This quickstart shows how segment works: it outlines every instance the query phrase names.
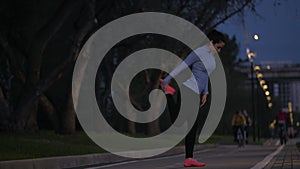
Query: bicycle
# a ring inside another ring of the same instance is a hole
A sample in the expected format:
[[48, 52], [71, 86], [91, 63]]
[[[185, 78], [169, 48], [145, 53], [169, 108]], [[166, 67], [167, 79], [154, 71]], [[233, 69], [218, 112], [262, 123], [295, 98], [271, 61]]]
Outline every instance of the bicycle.
[[238, 127], [237, 134], [236, 138], [237, 136], [237, 142], [239, 147], [244, 147], [246, 143], [246, 139], [244, 138], [246, 138], [246, 134], [244, 130], [243, 131], [242, 127]]
[[279, 136], [281, 145], [286, 144], [287, 140], [287, 133], [285, 127], [285, 125], [283, 124], [279, 124]]

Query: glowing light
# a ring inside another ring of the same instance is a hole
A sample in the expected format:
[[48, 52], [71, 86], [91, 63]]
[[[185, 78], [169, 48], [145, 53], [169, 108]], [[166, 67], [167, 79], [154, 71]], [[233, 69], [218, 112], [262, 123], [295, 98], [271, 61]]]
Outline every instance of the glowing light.
[[252, 52], [249, 52], [248, 54], [248, 58], [256, 57], [256, 53]]
[[272, 108], [273, 104], [272, 106], [272, 103], [268, 103], [268, 107], [271, 108]]
[[260, 66], [255, 66], [254, 69], [256, 71], [260, 71], [261, 70]]
[[267, 90], [265, 93], [266, 96], [269, 96], [270, 94], [269, 90], [268, 92]]
[[252, 52], [251, 52], [249, 48], [247, 48], [246, 51], [248, 58], [252, 63], [253, 61], [253, 57], [256, 57], [256, 53]]
[[[261, 86], [265, 85], [265, 80], [260, 80], [259, 82]], [[259, 77], [258, 76], [258, 78], [259, 78]]]
[[290, 121], [292, 125], [294, 123], [293, 114], [294, 113], [289, 113], [290, 115]]
[[252, 37], [256, 40], [260, 39], [258, 38], [260, 37], [256, 34]]
[[271, 97], [269, 96], [266, 97], [268, 101], [271, 101]]
[[290, 102], [288, 102], [288, 106], [289, 112], [290, 112], [294, 111], [292, 109], [292, 103]]
[[268, 70], [272, 69], [271, 68], [270, 64], [269, 66], [268, 64], [266, 68], [268, 69], [266, 70]]
[[263, 90], [267, 90], [268, 89], [268, 85], [264, 84], [263, 86]]
[[261, 73], [257, 73], [257, 78], [260, 78], [258, 79], [263, 78], [263, 74]]

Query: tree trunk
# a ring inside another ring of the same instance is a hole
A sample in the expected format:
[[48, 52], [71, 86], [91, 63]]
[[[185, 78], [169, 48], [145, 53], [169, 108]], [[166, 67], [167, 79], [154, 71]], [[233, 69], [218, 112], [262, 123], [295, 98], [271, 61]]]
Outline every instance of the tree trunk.
[[36, 121], [38, 101], [37, 97], [41, 94], [37, 88], [40, 80], [40, 71], [42, 58], [45, 50], [48, 43], [62, 26], [74, 10], [77, 5], [77, 3], [72, 0], [66, 0], [47, 24], [38, 31], [32, 43], [28, 53], [29, 54], [28, 63], [28, 69], [26, 77], [26, 81], [23, 94], [20, 99], [17, 105], [15, 112], [16, 122], [16, 126], [17, 130], [28, 130], [32, 131], [37, 129], [37, 121]]
[[56, 133], [59, 132], [59, 120], [57, 116], [57, 112], [51, 101], [49, 100], [47, 96], [43, 95], [41, 95], [40, 98], [39, 102], [43, 112], [44, 113], [54, 129]]
[[[78, 21], [79, 22], [81, 26], [76, 33], [72, 47], [70, 51], [69, 59], [67, 60], [74, 61], [75, 61], [79, 54], [80, 50], [80, 46], [81, 46], [83, 42], [85, 37], [91, 32], [94, 27], [94, 18], [96, 13], [95, 10], [95, 1], [93, 0], [85, 0], [86, 3], [81, 16]], [[75, 86], [74, 87], [74, 93], [72, 93], [72, 84], [70, 84], [69, 88], [70, 90], [67, 97], [65, 111], [63, 112], [62, 125], [62, 133], [65, 134], [74, 134], [76, 131], [76, 115], [74, 107], [76, 108], [78, 103], [77, 102], [73, 103], [73, 97], [77, 100], [79, 96], [79, 93], [81, 85], [80, 86], [87, 64], [87, 62], [89, 58], [86, 58], [86, 62], [82, 63], [81, 64], [81, 69], [82, 75], [81, 73], [79, 77], [76, 77], [75, 82], [72, 82], [77, 85]], [[70, 64], [66, 64], [66, 65], [70, 67]]]
[[34, 103], [31, 104], [31, 106], [28, 111], [29, 111], [28, 115], [24, 122], [25, 122], [25, 126], [24, 127], [26, 128], [24, 128], [26, 132], [31, 133], [36, 133], [39, 129], [37, 121], [37, 117], [38, 103], [39, 103], [38, 100], [35, 100]]
[[3, 93], [2, 87], [0, 85], [0, 120], [1, 118], [0, 123], [0, 130], [2, 129], [6, 129], [8, 126], [9, 120], [8, 122], [9, 118], [8, 120], [9, 114], [9, 106], [7, 101]]
[[63, 112], [62, 113], [62, 130], [61, 128], [62, 134], [74, 134], [76, 131], [76, 118], [75, 114], [76, 114], [74, 109], [72, 95], [72, 88], [70, 87], [66, 100], [66, 105]]

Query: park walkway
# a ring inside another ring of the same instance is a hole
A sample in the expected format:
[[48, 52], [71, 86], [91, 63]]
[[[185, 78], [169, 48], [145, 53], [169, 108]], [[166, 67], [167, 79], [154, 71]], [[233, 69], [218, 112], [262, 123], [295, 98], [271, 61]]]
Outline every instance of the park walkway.
[[300, 138], [296, 138], [294, 139], [290, 139], [280, 152], [275, 156], [274, 157], [270, 163], [264, 168], [266, 169], [300, 169], [300, 154], [299, 150], [296, 146], [296, 142], [300, 142]]

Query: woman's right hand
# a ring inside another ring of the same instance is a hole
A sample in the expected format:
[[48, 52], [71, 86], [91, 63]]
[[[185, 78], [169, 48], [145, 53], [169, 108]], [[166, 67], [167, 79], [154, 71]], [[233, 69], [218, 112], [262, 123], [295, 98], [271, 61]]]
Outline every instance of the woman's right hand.
[[175, 91], [173, 88], [168, 85], [166, 85], [163, 83], [163, 79], [160, 79], [160, 85], [162, 89], [165, 93], [165, 94], [169, 94], [173, 95]]

